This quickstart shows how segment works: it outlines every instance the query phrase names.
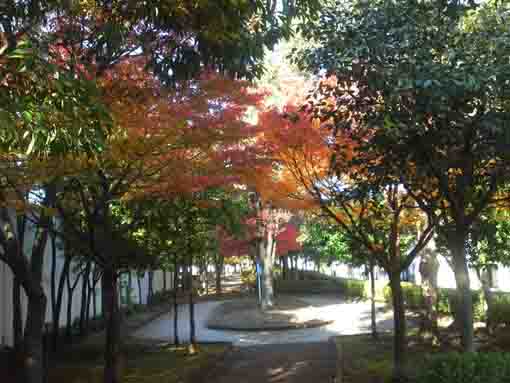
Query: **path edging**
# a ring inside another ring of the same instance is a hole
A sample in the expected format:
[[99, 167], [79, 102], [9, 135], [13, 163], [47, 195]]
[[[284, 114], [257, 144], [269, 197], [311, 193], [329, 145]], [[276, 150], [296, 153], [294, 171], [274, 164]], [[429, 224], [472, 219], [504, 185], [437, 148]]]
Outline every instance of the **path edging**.
[[214, 325], [208, 325], [207, 323], [207, 328], [213, 330], [227, 331], [242, 332], [252, 332], [275, 331], [300, 330], [301, 329], [310, 329], [317, 328], [329, 325], [335, 322], [333, 320], [326, 321], [319, 321], [311, 323], [303, 323], [297, 324], [281, 325], [261, 327], [241, 327]]

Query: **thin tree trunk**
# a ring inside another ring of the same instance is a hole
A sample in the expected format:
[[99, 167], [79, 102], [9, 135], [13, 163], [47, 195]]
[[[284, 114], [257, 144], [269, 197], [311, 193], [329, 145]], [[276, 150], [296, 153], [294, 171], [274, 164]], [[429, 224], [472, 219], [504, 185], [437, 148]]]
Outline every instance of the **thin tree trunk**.
[[70, 277], [68, 277], [67, 280], [67, 299], [66, 332], [66, 337], [69, 343], [72, 337], [72, 307], [74, 288], [73, 290], [70, 281]]
[[390, 285], [392, 294], [392, 298], [394, 317], [394, 343], [393, 347], [394, 357], [394, 374], [393, 372], [394, 382], [404, 382], [406, 377], [405, 368], [406, 368], [407, 352], [406, 326], [405, 309], [403, 300], [403, 296], [400, 279], [400, 272], [395, 272], [390, 275]]
[[153, 285], [154, 273], [152, 269], [150, 269], [148, 273], [148, 283], [147, 304], [150, 305], [153, 303], [153, 294], [154, 296]]
[[376, 318], [376, 297], [375, 274], [375, 263], [371, 262], [369, 269], [371, 288], [371, 333], [373, 339], [378, 339], [377, 323]]
[[90, 259], [86, 263], [84, 271], [82, 278], [81, 295], [81, 305], [80, 309], [79, 328], [79, 332], [82, 337], [86, 334], [86, 315], [89, 283], [88, 281], [90, 277], [91, 263]]
[[[52, 321], [52, 342], [51, 346], [52, 352], [56, 352], [58, 343], [59, 326], [60, 306], [57, 305], [57, 287], [56, 278], [57, 280], [56, 271], [57, 260], [56, 243], [56, 237], [55, 233], [50, 234], [51, 256], [51, 267], [50, 280]], [[63, 278], [61, 276], [60, 280]]]
[[164, 270], [162, 271], [163, 277], [163, 291], [166, 291], [167, 289], [167, 284], [166, 271]]
[[142, 286], [141, 282], [143, 277], [145, 273], [143, 274], [137, 273], [137, 277], [138, 295], [138, 301], [139, 305], [141, 305], [143, 304], [142, 291]]
[[268, 232], [266, 239], [259, 241], [259, 255], [262, 265], [262, 299], [261, 306], [262, 310], [266, 310], [271, 308], [274, 304], [273, 272], [273, 242], [274, 240]]
[[67, 304], [67, 314], [66, 333], [66, 337], [70, 343], [72, 336], [72, 307], [74, 292], [77, 286], [79, 279], [80, 281], [81, 272], [77, 274], [75, 279], [73, 283], [71, 283], [71, 274], [70, 271], [67, 275], [66, 281], [68, 297]]
[[68, 277], [70, 271], [71, 257], [67, 255], [64, 260], [64, 263], [62, 271], [59, 277], [58, 288], [57, 286], [56, 296], [53, 300], [52, 315], [53, 326], [52, 331], [52, 351], [56, 353], [58, 346], [58, 341], [60, 329], [60, 319], [62, 307], [64, 290], [65, 286], [65, 282]]
[[120, 363], [120, 343], [121, 339], [120, 332], [120, 317], [118, 297], [118, 286], [117, 275], [115, 271], [105, 269], [103, 276], [103, 290], [106, 312], [106, 331], [105, 352], [104, 383], [121, 383]]
[[216, 287], [216, 294], [218, 295], [222, 293], [222, 276], [224, 264], [224, 259], [221, 254], [217, 254], [216, 257], [215, 267]]
[[90, 281], [90, 277], [87, 282], [87, 290], [88, 288], [87, 297], [85, 321], [85, 328], [87, 333], [90, 329], [90, 313], [91, 309], [92, 297], [94, 293], [94, 288], [93, 281]]
[[190, 328], [190, 343], [193, 349], [196, 344], [196, 333], [195, 316], [195, 312], [193, 292], [193, 283], [192, 274], [193, 256], [190, 250], [188, 269], [188, 273], [189, 295], [189, 306]]
[[451, 237], [449, 243], [450, 249], [452, 256], [454, 271], [457, 287], [458, 298], [457, 301], [457, 318], [461, 334], [461, 343], [462, 347], [465, 352], [474, 352], [474, 338], [473, 315], [473, 305], [470, 284], [469, 271], [466, 256], [465, 246], [466, 238], [465, 232], [461, 230], [457, 230]]
[[179, 346], [178, 323], [178, 311], [179, 307], [178, 302], [178, 292], [179, 278], [179, 274], [178, 259], [176, 253], [174, 256], [174, 270], [173, 301], [173, 305], [174, 319], [173, 323], [174, 327], [174, 344]]
[[17, 370], [22, 370], [23, 348], [23, 320], [21, 304], [21, 285], [18, 279], [15, 276], [13, 283], [13, 293], [12, 297], [13, 299], [13, 317], [12, 319], [14, 352], [15, 356]]
[[46, 298], [42, 289], [39, 291], [35, 291], [27, 294], [28, 301], [27, 316], [24, 335], [24, 366], [26, 381], [28, 383], [42, 383], [44, 375], [44, 362], [43, 339], [43, 331], [46, 307]]
[[481, 283], [484, 299], [487, 307], [486, 314], [486, 330], [490, 333], [492, 329], [492, 322], [491, 317], [492, 315], [494, 298], [491, 290], [490, 279], [490, 270], [479, 270], [478, 268], [477, 273], [478, 277]]

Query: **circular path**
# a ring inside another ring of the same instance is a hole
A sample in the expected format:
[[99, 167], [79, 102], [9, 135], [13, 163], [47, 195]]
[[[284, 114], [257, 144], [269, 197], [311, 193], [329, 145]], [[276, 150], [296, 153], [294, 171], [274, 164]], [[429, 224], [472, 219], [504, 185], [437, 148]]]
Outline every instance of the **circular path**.
[[[321, 319], [332, 322], [324, 327], [281, 331], [220, 331], [207, 328], [207, 320], [211, 312], [223, 302], [200, 302], [195, 307], [196, 325], [197, 342], [231, 342], [234, 346], [218, 369], [214, 370], [212, 376], [204, 377], [204, 383], [334, 383], [336, 356], [335, 348], [330, 338], [334, 336], [370, 332], [370, 305], [366, 302], [351, 303], [339, 301], [339, 298], [320, 296], [299, 296], [299, 299], [307, 302], [308, 306], [302, 309]], [[167, 313], [134, 333], [134, 337], [168, 342], [173, 340], [173, 317], [171, 313]], [[182, 305], [179, 311], [180, 340], [186, 342], [189, 336], [189, 325], [188, 306]], [[392, 326], [391, 312], [378, 315], [378, 325], [380, 330], [390, 330]]]
[[[196, 331], [197, 342], [230, 342], [236, 346], [242, 347], [256, 345], [319, 342], [327, 342], [333, 336], [366, 333], [370, 331], [370, 306], [368, 302], [341, 302], [339, 298], [324, 296], [300, 296], [299, 299], [305, 301], [310, 305], [302, 310], [313, 312], [313, 317], [332, 322], [327, 325], [317, 328], [257, 332], [249, 331], [230, 331], [214, 330], [207, 328], [207, 321], [211, 312], [224, 302], [217, 301], [201, 302], [195, 305]], [[173, 313], [167, 313], [135, 332], [133, 336], [137, 338], [165, 341], [173, 341]], [[179, 334], [181, 341], [186, 341], [189, 337], [189, 313], [187, 305], [181, 305], [179, 309]], [[390, 330], [392, 326], [391, 312], [378, 316], [378, 325], [380, 330]]]

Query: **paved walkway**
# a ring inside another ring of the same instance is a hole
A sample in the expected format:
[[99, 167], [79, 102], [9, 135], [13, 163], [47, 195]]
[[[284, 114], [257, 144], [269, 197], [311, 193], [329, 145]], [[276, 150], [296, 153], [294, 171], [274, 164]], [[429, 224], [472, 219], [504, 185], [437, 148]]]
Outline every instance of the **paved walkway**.
[[[327, 341], [333, 336], [370, 332], [370, 305], [366, 302], [341, 302], [338, 298], [321, 296], [298, 296], [300, 300], [307, 302], [309, 306], [299, 309], [302, 316], [313, 315], [313, 317], [328, 321], [333, 320], [331, 324], [318, 328], [264, 332], [228, 331], [210, 330], [205, 326], [210, 312], [223, 302], [200, 302], [195, 306], [197, 339], [200, 342], [231, 342], [234, 346], [233, 351], [228, 354], [224, 362], [213, 375], [203, 380], [209, 383], [334, 383], [336, 352], [333, 343]], [[173, 316], [167, 313], [135, 332], [134, 336], [140, 338], [165, 341], [173, 341]], [[180, 341], [186, 341], [189, 336], [189, 325], [188, 306], [182, 305], [179, 312]], [[378, 315], [378, 325], [380, 330], [388, 330], [392, 328], [391, 312]]]
[[[353, 303], [339, 302], [338, 298], [321, 296], [300, 296], [299, 299], [309, 303], [309, 307], [302, 309], [314, 312], [314, 317], [328, 321], [333, 320], [331, 324], [318, 328], [265, 332], [227, 331], [211, 330], [206, 327], [206, 323], [209, 313], [223, 302], [198, 302], [195, 309], [197, 341], [202, 342], [231, 342], [236, 346], [243, 347], [257, 345], [322, 342], [327, 342], [329, 338], [333, 336], [369, 332], [370, 326], [370, 305], [365, 302]], [[138, 338], [168, 341], [173, 339], [173, 315], [167, 313], [137, 331], [133, 335]], [[181, 305], [179, 312], [179, 322], [180, 338], [183, 342], [189, 338], [189, 322], [188, 309], [187, 305]], [[391, 318], [388, 313], [378, 317], [378, 323], [380, 330], [389, 330], [392, 326]]]

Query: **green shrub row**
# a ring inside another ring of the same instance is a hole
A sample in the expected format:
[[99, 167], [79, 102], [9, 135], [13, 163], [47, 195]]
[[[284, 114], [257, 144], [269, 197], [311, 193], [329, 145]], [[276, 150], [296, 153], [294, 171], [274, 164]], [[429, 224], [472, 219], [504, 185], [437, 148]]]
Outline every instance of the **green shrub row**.
[[[327, 276], [320, 273], [307, 271], [299, 274], [300, 280], [276, 280], [275, 286], [277, 291], [284, 293], [301, 293], [318, 294], [322, 293], [337, 294], [350, 299], [367, 299], [370, 295], [370, 281], [365, 281]], [[504, 324], [510, 326], [510, 293], [494, 293], [493, 305], [489, 314], [494, 325]], [[408, 309], [421, 309], [424, 305], [424, 298], [421, 286], [406, 282], [402, 282], [404, 302]], [[445, 315], [454, 315], [457, 304], [457, 289], [440, 288], [438, 294], [438, 312]], [[484, 321], [486, 317], [485, 303], [482, 291], [473, 289], [472, 296], [475, 320]], [[381, 300], [391, 305], [392, 300], [391, 289], [386, 283], [382, 284], [376, 280], [376, 299]], [[254, 281], [255, 277], [254, 273], [243, 275], [243, 280]]]
[[499, 383], [510, 382], [510, 354], [506, 353], [497, 353], [474, 353], [460, 354], [456, 353], [444, 354], [432, 357], [425, 365], [420, 372], [417, 383]]
[[285, 280], [279, 279], [275, 281], [275, 287], [277, 292], [286, 293], [296, 293], [319, 294], [323, 293], [330, 294], [337, 294], [350, 299], [361, 299], [367, 297], [366, 290], [365, 281], [359, 280], [339, 278], [330, 277], [314, 272], [307, 272], [302, 274], [306, 279], [294, 280]]
[[[402, 282], [402, 287], [405, 305], [410, 309], [419, 309], [424, 307], [424, 298], [421, 286], [406, 282]], [[438, 312], [442, 314], [454, 314], [457, 306], [457, 293], [456, 289], [440, 288], [438, 292]], [[485, 305], [482, 291], [477, 290], [472, 290], [472, 296], [475, 320], [483, 320], [485, 316]], [[389, 286], [384, 286], [384, 298], [386, 303], [391, 304], [392, 300], [391, 290]], [[505, 303], [510, 304], [510, 298], [509, 294], [505, 294], [506, 298]], [[510, 306], [508, 308], [510, 311]]]

